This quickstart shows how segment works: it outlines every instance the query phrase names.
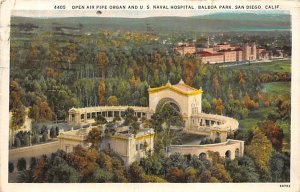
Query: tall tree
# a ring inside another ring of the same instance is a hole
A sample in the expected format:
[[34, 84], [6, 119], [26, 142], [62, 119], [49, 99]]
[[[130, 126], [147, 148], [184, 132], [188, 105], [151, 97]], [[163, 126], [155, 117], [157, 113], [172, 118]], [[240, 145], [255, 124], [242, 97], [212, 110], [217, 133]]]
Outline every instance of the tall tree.
[[26, 56], [25, 65], [26, 66], [29, 68], [36, 67], [36, 65], [38, 57], [38, 48], [36, 44], [37, 43], [31, 42], [29, 45], [29, 47], [27, 51], [28, 51]]
[[226, 169], [230, 174], [230, 175], [233, 180], [233, 182], [259, 182], [259, 176], [256, 170], [254, 162], [252, 159], [245, 155], [245, 156], [237, 158], [236, 159], [226, 163]]
[[118, 105], [118, 98], [115, 96], [111, 96], [108, 98], [108, 102], [107, 102], [109, 106], [114, 106]]
[[241, 70], [240, 69], [237, 76], [237, 80], [239, 84], [243, 89], [246, 82], [245, 77], [245, 76], [244, 72]]
[[21, 128], [25, 121], [25, 114], [26, 116], [25, 108], [23, 105], [22, 100], [23, 92], [21, 88], [17, 82], [13, 80], [11, 81], [10, 82], [10, 91], [9, 108], [12, 116], [11, 117], [10, 129], [12, 132], [10, 140], [10, 145], [13, 145], [14, 143], [14, 139], [15, 131]]
[[290, 120], [291, 108], [290, 100], [286, 97], [282, 96], [278, 96], [278, 98], [276, 100], [276, 104], [275, 104], [277, 108], [277, 111], [281, 118], [286, 120]]
[[253, 158], [255, 163], [259, 170], [260, 176], [262, 181], [270, 181], [270, 173], [268, 168], [268, 164], [271, 156], [272, 148], [272, 144], [260, 129], [256, 128], [253, 133], [253, 137], [249, 146], [246, 147], [245, 152], [252, 158]]
[[99, 81], [98, 90], [98, 100], [100, 105], [105, 105], [105, 93], [106, 89], [105, 82], [102, 80]]
[[212, 76], [212, 86], [213, 92], [215, 95], [216, 96], [220, 96], [219, 93], [220, 88], [220, 84], [218, 76], [216, 72], [214, 72]]
[[106, 66], [108, 63], [108, 59], [107, 55], [105, 51], [100, 51], [97, 55], [97, 60], [98, 64], [99, 72], [101, 72], [101, 76], [104, 81], [105, 78], [105, 72]]
[[191, 85], [192, 85], [193, 81], [194, 74], [195, 68], [194, 64], [191, 58], [189, 58], [185, 63], [184, 67], [183, 76], [184, 79], [186, 84]]
[[20, 158], [19, 160], [18, 158], [17, 167], [18, 171], [21, 171], [26, 170], [26, 162], [25, 158]]
[[290, 180], [290, 159], [289, 154], [285, 154], [277, 152], [273, 152], [271, 158], [269, 162], [269, 169], [271, 173], [273, 183], [274, 182], [289, 182]]
[[87, 139], [87, 143], [88, 142], [92, 144], [91, 147], [92, 148], [98, 149], [99, 147], [100, 141], [101, 143], [102, 131], [98, 128], [94, 128], [90, 131], [89, 131]]
[[51, 164], [51, 165], [45, 174], [45, 182], [54, 183], [75, 183], [79, 181], [80, 175], [78, 171], [72, 167], [68, 165], [66, 161], [62, 158], [58, 156], [56, 156]]
[[21, 98], [23, 95], [23, 91], [21, 87], [19, 85], [17, 81], [13, 80], [11, 80], [10, 83], [10, 91], [9, 108], [11, 110], [17, 108], [22, 105], [23, 105], [21, 99]]
[[214, 107], [214, 111], [218, 114], [223, 114], [224, 109], [223, 108], [223, 103], [221, 98], [216, 99], [215, 97], [212, 101]]
[[38, 122], [49, 120], [52, 120], [52, 111], [47, 102], [48, 101], [42, 101], [42, 99], [38, 97], [37, 98], [35, 103], [30, 110], [29, 117], [33, 119]]
[[77, 57], [77, 53], [78, 45], [77, 43], [73, 42], [70, 41], [65, 48], [64, 53], [64, 57], [68, 64], [68, 69], [71, 69], [71, 65], [75, 60], [76, 62]]
[[133, 125], [136, 121], [137, 123], [137, 118], [134, 114], [134, 110], [131, 108], [129, 108], [125, 110], [124, 113], [124, 120], [125, 118], [124, 123], [124, 125]]
[[283, 130], [278, 127], [274, 122], [270, 120], [267, 120], [262, 122], [258, 125], [260, 129], [261, 129], [271, 142], [274, 149], [278, 151], [281, 151], [282, 147], [283, 137]]

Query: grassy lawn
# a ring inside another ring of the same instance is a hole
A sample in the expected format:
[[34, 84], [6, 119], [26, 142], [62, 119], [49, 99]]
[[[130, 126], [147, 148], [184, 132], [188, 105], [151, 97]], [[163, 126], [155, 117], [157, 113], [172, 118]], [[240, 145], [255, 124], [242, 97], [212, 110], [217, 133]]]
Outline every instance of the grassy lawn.
[[268, 95], [274, 98], [279, 95], [287, 96], [290, 97], [291, 93], [291, 82], [273, 82], [269, 83], [264, 83], [263, 86], [263, 90], [268, 93]]
[[238, 69], [249, 70], [247, 69], [254, 70], [252, 69], [258, 70], [261, 72], [291, 72], [291, 60], [279, 60], [270, 62], [252, 63], [238, 66], [230, 67], [230, 68], [234, 69]]
[[[257, 110], [249, 112], [249, 116], [245, 119], [239, 121], [240, 123], [240, 128], [244, 130], [250, 129], [257, 126], [257, 123], [262, 120], [264, 120], [271, 111], [276, 110], [276, 107], [272, 106], [270, 107], [266, 107], [268, 108], [261, 107]], [[269, 83], [264, 83], [263, 86], [264, 91], [271, 97], [274, 99], [279, 95], [290, 97], [291, 86], [291, 82], [273, 82]], [[286, 142], [289, 127], [285, 126], [282, 126], [283, 131], [284, 135], [284, 139]]]
[[250, 111], [248, 117], [239, 121], [240, 125], [240, 128], [244, 130], [250, 129], [254, 127], [256, 127], [258, 122], [265, 119], [271, 111], [275, 110], [275, 107], [268, 107], [264, 108], [262, 107], [257, 110], [253, 111]]

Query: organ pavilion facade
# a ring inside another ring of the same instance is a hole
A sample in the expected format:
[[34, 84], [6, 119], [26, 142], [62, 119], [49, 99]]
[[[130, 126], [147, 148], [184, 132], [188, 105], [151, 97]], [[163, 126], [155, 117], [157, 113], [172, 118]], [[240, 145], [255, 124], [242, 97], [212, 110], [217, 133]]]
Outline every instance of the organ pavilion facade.
[[185, 121], [185, 126], [186, 128], [190, 126], [191, 119], [192, 115], [199, 114], [202, 112], [202, 89], [196, 89], [187, 85], [181, 79], [178, 84], [172, 85], [169, 82], [165, 85], [160, 87], [154, 88], [148, 88], [149, 98], [149, 113], [152, 114], [157, 111], [158, 111], [167, 103], [172, 105], [177, 111], [181, 113]]

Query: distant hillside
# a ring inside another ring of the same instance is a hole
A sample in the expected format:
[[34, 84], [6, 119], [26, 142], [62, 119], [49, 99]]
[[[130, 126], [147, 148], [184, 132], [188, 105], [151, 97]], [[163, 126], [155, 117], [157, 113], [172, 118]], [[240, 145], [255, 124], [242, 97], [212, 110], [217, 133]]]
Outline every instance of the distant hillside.
[[267, 22], [272, 22], [276, 21], [277, 22], [281, 22], [289, 24], [290, 22], [290, 15], [286, 14], [280, 14], [272, 13], [274, 14], [255, 13], [212, 13], [214, 14], [210, 14], [201, 16], [194, 16], [194, 18], [208, 19], [213, 20], [231, 20], [238, 21], [236, 20], [243, 21], [248, 21]]
[[18, 25], [22, 23], [31, 23], [39, 26], [39, 31], [51, 31], [58, 27], [72, 27], [76, 28], [80, 27], [83, 32], [93, 32], [101, 30], [140, 31], [146, 31], [149, 26], [156, 32], [171, 32], [175, 31], [180, 32], [218, 32], [241, 31], [275, 31], [277, 30], [286, 31], [290, 30], [290, 15], [282, 15], [259, 14], [246, 13], [241, 14], [237, 13], [218, 13], [209, 15], [189, 17], [160, 17], [138, 18], [113, 18], [91, 17], [81, 17], [59, 18], [44, 18], [12, 17], [12, 25]]

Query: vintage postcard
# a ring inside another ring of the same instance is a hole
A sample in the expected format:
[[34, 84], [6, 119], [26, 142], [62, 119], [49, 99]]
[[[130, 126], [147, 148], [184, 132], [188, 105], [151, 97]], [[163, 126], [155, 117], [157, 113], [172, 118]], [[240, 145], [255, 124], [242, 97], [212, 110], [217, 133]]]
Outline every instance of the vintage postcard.
[[1, 2], [1, 50], [0, 81], [1, 163], [0, 190], [5, 192], [14, 191], [85, 191], [89, 190], [122, 191], [273, 191], [300, 192], [299, 108], [300, 96], [299, 85], [299, 37], [300, 9], [297, 1], [170, 1], [89, 1], [70, 1], [8, 0]]

